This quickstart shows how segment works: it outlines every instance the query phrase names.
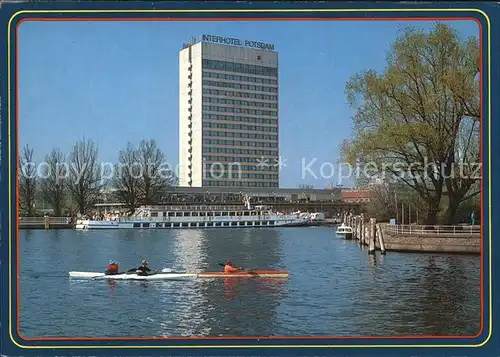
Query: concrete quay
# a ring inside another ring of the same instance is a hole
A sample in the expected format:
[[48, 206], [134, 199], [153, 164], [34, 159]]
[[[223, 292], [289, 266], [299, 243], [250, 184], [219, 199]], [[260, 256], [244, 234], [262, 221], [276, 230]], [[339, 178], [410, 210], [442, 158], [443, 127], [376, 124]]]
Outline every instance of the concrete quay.
[[451, 253], [480, 254], [481, 250], [481, 238], [479, 226], [456, 226], [454, 231], [451, 227], [448, 229], [443, 229], [440, 231], [420, 231], [412, 226], [413, 230], [407, 229], [400, 229], [403, 227], [395, 227], [388, 224], [380, 224], [379, 226], [384, 236], [386, 250], [399, 251], [424, 252], [440, 252]]
[[369, 247], [369, 254], [374, 254], [375, 250], [380, 250], [383, 254], [387, 251], [414, 252], [454, 253], [469, 254], [480, 254], [481, 250], [481, 231], [480, 226], [461, 225], [455, 226], [434, 226], [412, 225], [393, 225], [386, 223], [377, 223], [374, 218], [366, 219], [362, 215], [358, 216], [350, 216], [344, 218], [344, 223], [352, 227], [353, 231], [352, 238], [358, 241], [362, 245]]
[[72, 229], [74, 228], [74, 224], [71, 222], [71, 218], [67, 217], [19, 217], [19, 229]]

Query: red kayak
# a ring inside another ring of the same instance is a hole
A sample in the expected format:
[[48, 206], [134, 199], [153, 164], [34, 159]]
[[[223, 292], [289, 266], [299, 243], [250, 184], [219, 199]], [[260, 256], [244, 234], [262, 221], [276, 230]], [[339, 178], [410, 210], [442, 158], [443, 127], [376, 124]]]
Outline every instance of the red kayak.
[[210, 272], [198, 273], [198, 278], [247, 278], [251, 277], [270, 278], [288, 278], [289, 274], [287, 271], [269, 270], [252, 270], [248, 271], [241, 271], [232, 273], [216, 272]]

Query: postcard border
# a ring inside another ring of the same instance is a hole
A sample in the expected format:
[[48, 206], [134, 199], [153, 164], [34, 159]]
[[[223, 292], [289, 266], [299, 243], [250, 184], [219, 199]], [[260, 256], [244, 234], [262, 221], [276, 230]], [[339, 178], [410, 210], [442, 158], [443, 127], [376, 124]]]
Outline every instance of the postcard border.
[[[488, 210], [488, 329], [488, 335], [483, 342], [476, 344], [396, 344], [328, 345], [324, 344], [282, 345], [271, 344], [243, 345], [105, 345], [23, 345], [16, 341], [13, 335], [12, 322], [12, 261], [13, 249], [12, 234], [14, 226], [12, 216], [13, 211], [12, 198], [12, 169], [15, 164], [17, 174], [17, 164], [12, 162], [12, 149], [12, 143], [11, 139], [12, 131], [12, 99], [11, 90], [12, 86], [11, 35], [12, 21], [21, 14], [49, 14], [53, 13], [62, 14], [98, 14], [122, 14], [139, 13], [143, 14], [168, 13], [266, 13], [274, 12], [293, 13], [329, 13], [384, 12], [390, 13], [413, 12], [445, 12], [449, 13], [474, 12], [484, 16], [487, 25], [485, 42], [486, 46], [486, 59], [487, 77], [483, 78], [487, 81], [486, 87], [489, 93], [481, 99], [488, 101], [480, 103], [482, 108], [487, 107], [487, 116], [482, 116], [482, 121], [487, 119], [488, 176], [488, 203], [491, 203], [491, 23], [487, 14], [483, 10], [471, 8], [449, 9], [414, 8], [370, 9], [312, 9], [237, 9], [167, 10], [22, 10], [13, 14], [8, 23], [7, 34], [8, 38], [7, 42], [8, 106], [7, 112], [8, 140], [8, 202], [9, 206], [8, 223], [9, 273], [9, 336], [14, 345], [22, 349], [163, 349], [167, 348], [171, 349], [232, 348], [369, 348], [392, 347], [400, 348], [443, 347], [481, 347], [489, 341], [492, 335], [492, 260], [491, 205], [487, 204]], [[15, 229], [18, 229], [18, 216], [15, 220]], [[95, 341], [107, 341], [97, 337]], [[484, 130], [484, 121], [481, 126]], [[360, 340], [365, 336], [359, 336]]]

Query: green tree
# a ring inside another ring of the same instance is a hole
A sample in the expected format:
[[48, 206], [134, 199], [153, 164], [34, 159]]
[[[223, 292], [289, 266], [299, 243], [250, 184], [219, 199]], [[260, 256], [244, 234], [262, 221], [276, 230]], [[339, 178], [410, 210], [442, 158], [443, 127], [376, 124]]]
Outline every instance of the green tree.
[[[463, 43], [456, 32], [446, 25], [438, 24], [428, 34], [411, 27], [406, 28], [394, 43], [387, 57], [387, 67], [381, 74], [374, 70], [365, 70], [353, 76], [346, 85], [346, 92], [349, 103], [355, 111], [353, 140], [343, 142], [342, 149], [343, 160], [362, 167], [361, 171], [365, 177], [374, 176], [398, 180], [416, 191], [427, 207], [426, 224], [436, 224], [442, 197], [446, 194], [454, 206], [449, 211], [448, 220], [453, 221], [456, 208], [461, 201], [474, 194], [471, 189], [478, 179], [469, 171], [461, 175], [453, 174], [452, 167], [470, 168], [470, 163], [478, 162], [478, 138], [468, 123], [477, 123], [479, 118], [478, 63], [478, 43], [474, 37]], [[470, 140], [461, 140], [470, 136]]]

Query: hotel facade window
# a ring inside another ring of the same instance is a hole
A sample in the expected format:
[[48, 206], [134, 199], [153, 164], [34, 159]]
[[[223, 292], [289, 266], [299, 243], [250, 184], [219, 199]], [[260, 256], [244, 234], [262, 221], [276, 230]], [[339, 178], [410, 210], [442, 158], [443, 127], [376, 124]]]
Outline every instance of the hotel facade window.
[[279, 147], [278, 62], [278, 53], [272, 51], [202, 42], [197, 42], [185, 47], [180, 53], [180, 124], [179, 177], [181, 186], [196, 187], [264, 187], [275, 188], [279, 187]]

